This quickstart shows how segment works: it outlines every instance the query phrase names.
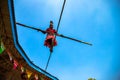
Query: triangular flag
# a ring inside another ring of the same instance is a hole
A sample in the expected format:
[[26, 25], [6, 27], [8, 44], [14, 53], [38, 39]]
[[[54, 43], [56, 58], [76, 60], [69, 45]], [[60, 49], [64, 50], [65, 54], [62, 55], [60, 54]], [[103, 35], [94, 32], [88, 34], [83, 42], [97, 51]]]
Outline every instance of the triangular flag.
[[12, 57], [11, 53], [7, 50], [6, 50], [9, 56], [11, 62], [13, 60]]
[[45, 79], [41, 77], [40, 80], [44, 80]]
[[13, 65], [14, 64], [13, 68], [15, 71], [16, 67], [17, 69], [18, 63], [15, 59], [14, 61]]
[[25, 69], [22, 65], [21, 67], [21, 71], [22, 73], [25, 72]]
[[38, 80], [38, 75], [36, 73], [34, 77], [35, 77], [35, 80]]
[[29, 79], [31, 77], [32, 73], [31, 71], [27, 70], [26, 71], [28, 78]]
[[5, 47], [1, 39], [0, 41], [0, 55], [5, 49]]
[[22, 80], [27, 80], [28, 78], [27, 79], [27, 74], [28, 73], [24, 72], [20, 74], [22, 75], [21, 76]]

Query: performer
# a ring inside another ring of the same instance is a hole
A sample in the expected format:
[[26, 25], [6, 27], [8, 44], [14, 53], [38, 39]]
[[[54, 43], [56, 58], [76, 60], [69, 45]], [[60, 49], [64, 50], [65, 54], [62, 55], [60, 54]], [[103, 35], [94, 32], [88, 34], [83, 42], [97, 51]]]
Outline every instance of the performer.
[[54, 29], [53, 28], [53, 21], [50, 21], [50, 23], [49, 28], [46, 29], [46, 33], [47, 33], [46, 39], [44, 43], [44, 45], [50, 48], [50, 52], [53, 52], [53, 46], [56, 46], [57, 44], [57, 42], [55, 38], [55, 34], [57, 34], [56, 30]]

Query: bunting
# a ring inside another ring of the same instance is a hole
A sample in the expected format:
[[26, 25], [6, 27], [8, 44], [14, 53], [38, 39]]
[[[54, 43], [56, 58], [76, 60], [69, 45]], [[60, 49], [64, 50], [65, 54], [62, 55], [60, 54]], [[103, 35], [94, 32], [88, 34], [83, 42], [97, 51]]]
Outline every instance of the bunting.
[[0, 54], [2, 54], [2, 53], [5, 49], [5, 47], [1, 39], [0, 40]]
[[31, 71], [27, 70], [26, 71], [28, 79], [31, 77], [32, 73]]
[[[21, 72], [21, 78], [26, 80], [26, 79], [29, 79], [33, 73], [33, 72], [27, 69], [20, 64], [18, 63], [18, 61], [15, 60], [8, 49], [7, 48], [6, 51], [9, 57], [9, 58], [13, 65], [13, 70], [15, 70], [18, 66], [21, 66], [19, 67]], [[3, 50], [4, 51], [5, 49], [4, 45], [3, 45], [3, 42], [1, 42], [1, 44], [0, 44], [0, 51]], [[35, 80], [39, 80], [39, 77], [38, 74], [35, 73], [34, 78]], [[40, 77], [40, 80], [47, 80], [47, 79], [45, 79], [44, 77]], [[1, 48], [1, 46], [3, 47]], [[0, 53], [2, 53], [0, 52]]]

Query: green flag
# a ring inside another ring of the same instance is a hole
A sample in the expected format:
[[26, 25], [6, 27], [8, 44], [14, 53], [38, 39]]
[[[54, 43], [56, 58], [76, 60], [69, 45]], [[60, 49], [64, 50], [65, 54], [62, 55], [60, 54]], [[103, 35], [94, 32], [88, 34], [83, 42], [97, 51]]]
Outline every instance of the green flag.
[[2, 54], [2, 53], [5, 49], [4, 45], [2, 41], [0, 41], [0, 54]]
[[45, 79], [41, 77], [40, 80], [44, 80]]

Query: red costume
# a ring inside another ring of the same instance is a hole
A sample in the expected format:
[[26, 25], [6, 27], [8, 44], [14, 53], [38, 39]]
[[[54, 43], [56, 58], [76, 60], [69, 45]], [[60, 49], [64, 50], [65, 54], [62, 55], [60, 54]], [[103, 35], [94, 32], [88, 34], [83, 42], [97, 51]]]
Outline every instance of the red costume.
[[46, 32], [47, 34], [46, 39], [44, 43], [44, 45], [50, 48], [52, 48], [52, 47], [57, 45], [57, 43], [55, 37], [56, 32], [57, 33], [55, 29], [53, 29], [53, 24], [54, 23], [50, 22], [50, 26], [51, 27], [47, 28]]

